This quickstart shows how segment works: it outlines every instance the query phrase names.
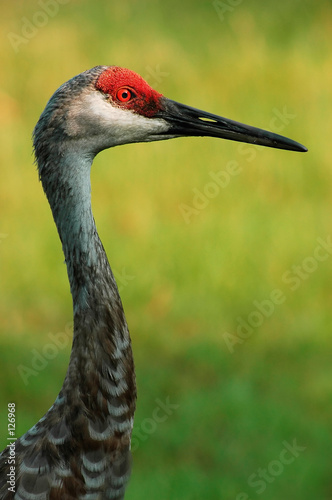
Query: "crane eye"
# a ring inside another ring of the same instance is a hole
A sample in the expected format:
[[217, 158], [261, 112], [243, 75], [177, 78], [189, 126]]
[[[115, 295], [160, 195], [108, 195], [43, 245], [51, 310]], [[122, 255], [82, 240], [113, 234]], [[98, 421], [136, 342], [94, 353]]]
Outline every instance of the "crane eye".
[[127, 102], [129, 101], [136, 96], [132, 89], [131, 89], [127, 87], [122, 87], [116, 91], [116, 96], [119, 102]]

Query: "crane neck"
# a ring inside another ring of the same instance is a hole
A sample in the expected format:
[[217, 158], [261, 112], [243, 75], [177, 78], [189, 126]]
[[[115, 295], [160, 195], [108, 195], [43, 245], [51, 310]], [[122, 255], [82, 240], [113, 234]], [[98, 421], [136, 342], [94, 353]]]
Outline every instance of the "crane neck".
[[132, 427], [136, 396], [135, 374], [130, 337], [118, 289], [103, 247], [98, 235], [91, 208], [90, 172], [93, 155], [74, 155], [69, 153], [59, 155], [50, 162], [39, 163], [39, 171], [44, 190], [48, 198], [63, 247], [73, 301], [74, 319], [73, 345], [68, 369], [58, 401], [70, 401], [72, 410], [80, 406], [84, 415], [98, 416], [96, 424], [89, 423], [89, 436], [99, 440], [112, 436], [117, 432], [124, 440], [122, 445], [126, 452]]
[[91, 207], [91, 194], [90, 171], [94, 155], [84, 155], [69, 151], [60, 155], [51, 162], [47, 161], [39, 167], [41, 181], [49, 202], [62, 244], [73, 301], [74, 319], [74, 341], [76, 331], [83, 330], [81, 322], [91, 321], [94, 325], [93, 330], [102, 330], [101, 326], [106, 322], [109, 326], [106, 334], [111, 337], [118, 335], [129, 339], [129, 334], [117, 285], [109, 264], [105, 251], [98, 235]]
[[[91, 203], [91, 190], [90, 173], [93, 156], [80, 156], [71, 152], [67, 152], [51, 164], [42, 165], [39, 169], [41, 181], [49, 202], [62, 244], [74, 306], [74, 313], [77, 308], [84, 308], [87, 303], [87, 297], [97, 286], [102, 273], [110, 278], [112, 275], [105, 251], [99, 238], [92, 212]], [[115, 280], [108, 284], [117, 291]]]

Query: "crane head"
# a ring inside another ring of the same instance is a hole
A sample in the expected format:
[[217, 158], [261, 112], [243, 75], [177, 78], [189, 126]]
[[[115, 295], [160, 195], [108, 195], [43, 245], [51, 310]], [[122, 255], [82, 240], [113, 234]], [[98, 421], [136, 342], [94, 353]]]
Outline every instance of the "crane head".
[[209, 136], [294, 151], [308, 151], [305, 147], [292, 140], [274, 133], [253, 127], [170, 100], [150, 87], [142, 77], [130, 70], [114, 66], [98, 66], [73, 78], [61, 86], [50, 99], [35, 128], [34, 135], [35, 154], [38, 160], [44, 160], [57, 149], [62, 150], [67, 149], [84, 156], [93, 156], [103, 150], [117, 145], [138, 142], [156, 141], [185, 136]]
[[209, 136], [250, 143], [276, 148], [303, 152], [308, 150], [303, 146], [292, 140], [277, 134], [231, 120], [170, 100], [150, 87], [142, 77], [130, 70], [111, 65], [101, 73], [95, 83], [95, 87], [102, 95], [104, 104], [111, 104], [107, 114], [112, 130], [112, 139], [118, 144], [131, 142], [160, 140], [184, 136]]

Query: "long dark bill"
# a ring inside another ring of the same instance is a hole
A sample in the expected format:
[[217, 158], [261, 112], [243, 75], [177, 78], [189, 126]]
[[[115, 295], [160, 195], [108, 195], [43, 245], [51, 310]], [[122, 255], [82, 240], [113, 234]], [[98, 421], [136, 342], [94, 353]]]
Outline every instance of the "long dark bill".
[[156, 115], [167, 121], [171, 126], [169, 133], [175, 136], [208, 136], [255, 144], [269, 147], [302, 152], [306, 152], [307, 148], [297, 142], [283, 136], [261, 129], [247, 125], [203, 111], [174, 101], [167, 98], [163, 98], [163, 110]]

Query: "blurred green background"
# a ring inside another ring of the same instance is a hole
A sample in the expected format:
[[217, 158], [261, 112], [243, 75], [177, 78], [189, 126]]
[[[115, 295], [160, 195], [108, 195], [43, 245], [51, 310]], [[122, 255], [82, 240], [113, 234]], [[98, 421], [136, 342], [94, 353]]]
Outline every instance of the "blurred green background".
[[[99, 64], [115, 64], [135, 70], [160, 92], [180, 102], [286, 135], [306, 145], [310, 152], [303, 154], [256, 147], [214, 139], [200, 138], [127, 146], [104, 152], [96, 158], [92, 171], [93, 209], [99, 232], [118, 280], [132, 338], [137, 373], [138, 401], [133, 438], [134, 467], [126, 499], [257, 499], [327, 500], [332, 498], [331, 461], [332, 440], [331, 285], [331, 169], [330, 152], [332, 68], [331, 44], [332, 2], [228, 0], [222, 1], [79, 1], [41, 0], [1, 2], [0, 144], [1, 166], [0, 201], [0, 449], [7, 444], [7, 402], [17, 403], [17, 437], [35, 423], [52, 404], [62, 384], [68, 362], [71, 343], [71, 300], [60, 242], [33, 163], [31, 132], [50, 95], [65, 81], [84, 70]], [[213, 186], [213, 174], [225, 180], [222, 187]], [[195, 209], [187, 219], [183, 213], [190, 207]]]

